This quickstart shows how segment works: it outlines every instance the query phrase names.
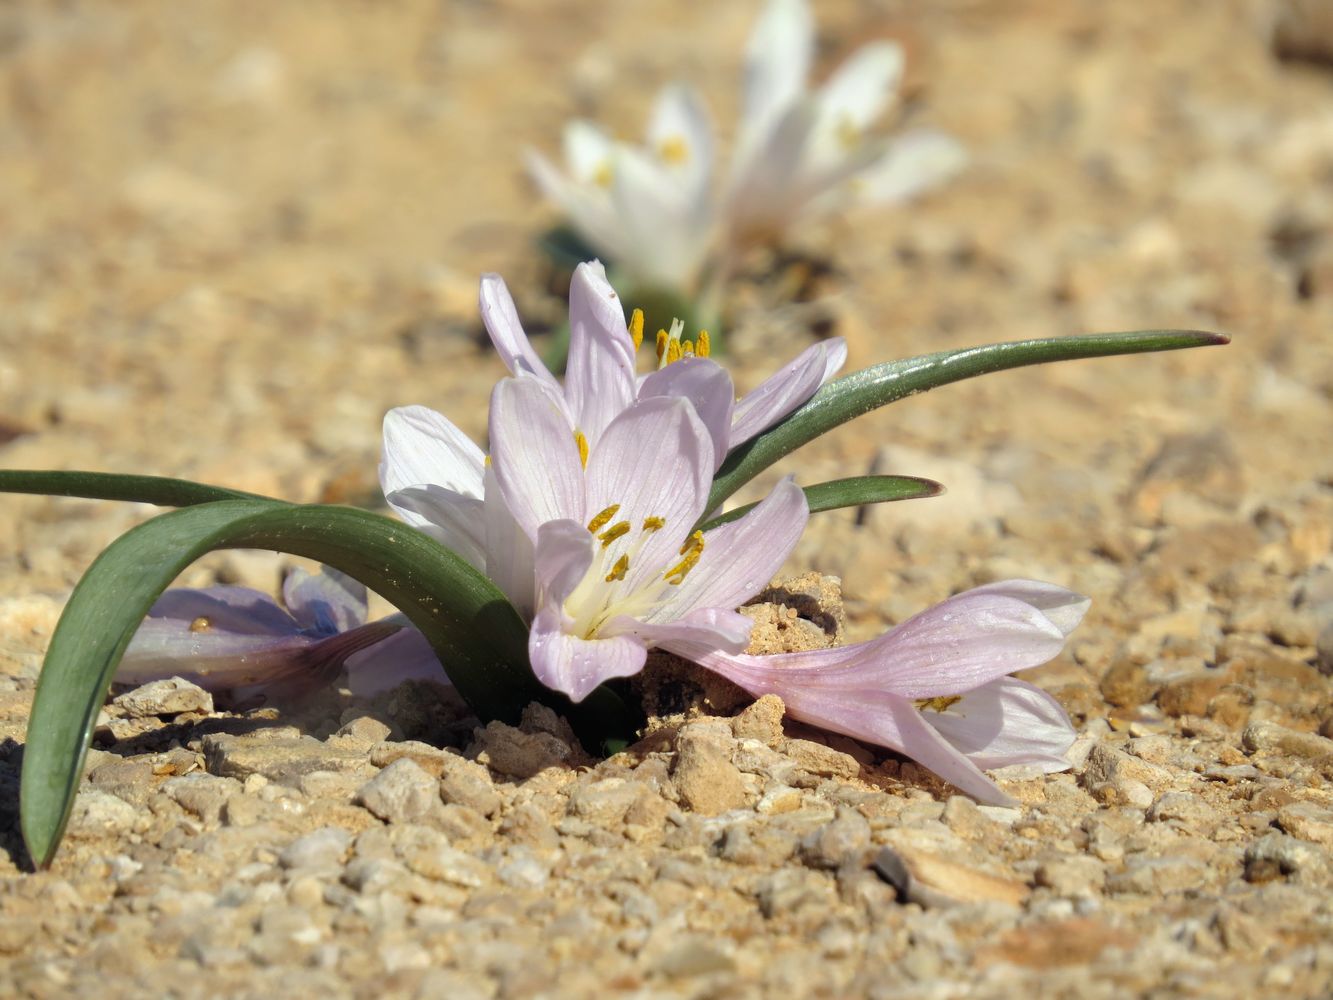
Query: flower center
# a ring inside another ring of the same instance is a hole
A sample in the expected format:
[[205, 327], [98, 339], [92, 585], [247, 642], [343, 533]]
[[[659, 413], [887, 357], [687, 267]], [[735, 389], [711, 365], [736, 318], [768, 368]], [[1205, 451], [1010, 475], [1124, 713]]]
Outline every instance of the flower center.
[[666, 518], [656, 515], [646, 516], [637, 528], [627, 519], [617, 519], [622, 504], [612, 504], [595, 515], [587, 524], [588, 531], [598, 541], [593, 561], [585, 575], [564, 603], [564, 612], [574, 620], [569, 632], [587, 639], [593, 639], [608, 621], [622, 615], [640, 619], [663, 603], [671, 587], [680, 585], [698, 563], [705, 546], [703, 532], [695, 531], [679, 549], [680, 560], [659, 575], [655, 573], [631, 588], [625, 580], [630, 567], [639, 556], [648, 539], [666, 526]]
[[658, 144], [657, 151], [661, 160], [668, 165], [681, 166], [690, 160], [690, 147], [684, 137], [679, 135], [672, 135], [665, 138]]
[[669, 331], [659, 329], [656, 340], [656, 353], [659, 369], [673, 362], [689, 356], [708, 357], [711, 352], [710, 337], [707, 330], [700, 330], [695, 340], [683, 340], [684, 322], [675, 318]]
[[940, 714], [944, 713], [952, 706], [962, 700], [962, 695], [953, 695], [951, 696], [937, 696], [929, 698], [917, 699], [914, 703], [917, 708], [922, 711], [929, 711]]

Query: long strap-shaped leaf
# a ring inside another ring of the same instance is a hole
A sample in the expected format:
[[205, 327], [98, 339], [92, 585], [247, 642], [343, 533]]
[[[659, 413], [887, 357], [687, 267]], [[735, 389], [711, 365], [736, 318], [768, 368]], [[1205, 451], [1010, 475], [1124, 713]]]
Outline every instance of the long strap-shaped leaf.
[[634, 722], [614, 695], [602, 688], [579, 706], [571, 706], [537, 683], [527, 664], [525, 625], [501, 592], [463, 560], [422, 533], [378, 515], [348, 507], [296, 506], [265, 500], [228, 500], [165, 513], [131, 530], [102, 552], [75, 589], [53, 634], [31, 712], [21, 786], [21, 827], [30, 855], [39, 866], [49, 864], [67, 823], [97, 714], [125, 648], [154, 601], [186, 566], [208, 550], [239, 547], [268, 548], [313, 558], [348, 573], [396, 605], [428, 638], [456, 686], [481, 717], [515, 721], [526, 703], [535, 699], [557, 704], [586, 735], [592, 726], [622, 737]]
[[1172, 350], [1229, 343], [1227, 336], [1199, 331], [1141, 331], [1027, 340], [942, 352], [878, 365], [828, 383], [784, 422], [731, 452], [715, 477], [706, 509], [712, 510], [759, 473], [795, 449], [847, 421], [906, 396], [990, 372], [1055, 361]]
[[165, 477], [82, 471], [24, 470], [0, 470], [0, 492], [25, 493], [149, 503], [161, 506], [182, 507], [225, 500], [243, 499], [262, 500], [269, 498], [247, 492]]
[[[803, 487], [810, 512], [815, 513], [846, 507], [938, 496], [945, 491], [944, 485], [932, 480], [916, 477], [889, 475], [876, 475], [839, 479]], [[707, 531], [742, 517], [755, 507], [756, 502], [738, 507], [701, 524], [700, 530]]]

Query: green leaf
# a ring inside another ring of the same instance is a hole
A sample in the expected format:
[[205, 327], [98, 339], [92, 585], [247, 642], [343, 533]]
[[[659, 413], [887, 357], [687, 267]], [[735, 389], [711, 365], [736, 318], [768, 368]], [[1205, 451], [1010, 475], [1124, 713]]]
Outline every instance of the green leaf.
[[81, 471], [23, 470], [0, 470], [0, 492], [39, 494], [148, 503], [161, 506], [182, 507], [223, 500], [244, 499], [270, 499], [259, 495], [231, 489], [164, 477]]
[[29, 723], [20, 797], [21, 828], [32, 859], [43, 867], [50, 862], [66, 826], [96, 718], [121, 657], [153, 602], [181, 571], [202, 554], [218, 548], [268, 548], [317, 559], [356, 578], [398, 607], [428, 638], [455, 685], [482, 718], [515, 721], [529, 700], [542, 700], [568, 716], [587, 738], [625, 737], [637, 721], [615, 695], [603, 687], [577, 707], [538, 684], [527, 663], [525, 623], [496, 587], [459, 557], [419, 531], [378, 515], [352, 508], [317, 505], [295, 506], [264, 500], [228, 500], [165, 513], [127, 532], [98, 557], [74, 590], [53, 635], [38, 686]]
[[1199, 331], [1173, 331], [1167, 330], [1096, 334], [1072, 337], [1035, 339], [936, 353], [878, 365], [828, 383], [805, 404], [782, 423], [732, 451], [714, 479], [707, 508], [715, 508], [753, 477], [792, 451], [845, 422], [902, 398], [950, 383], [997, 371], [1056, 361], [1171, 350], [1230, 343], [1227, 336]]
[[[875, 475], [840, 479], [803, 487], [811, 513], [869, 504], [930, 497], [941, 495], [946, 489], [939, 483], [925, 478], [889, 475]], [[755, 507], [755, 502], [727, 512], [700, 525], [698, 530], [707, 531], [739, 518]]]

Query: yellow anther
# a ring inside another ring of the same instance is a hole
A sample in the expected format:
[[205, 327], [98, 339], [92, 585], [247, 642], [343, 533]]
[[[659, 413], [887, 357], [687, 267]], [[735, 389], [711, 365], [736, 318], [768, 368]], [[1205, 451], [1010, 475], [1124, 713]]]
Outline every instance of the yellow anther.
[[611, 161], [607, 160], [600, 163], [592, 175], [592, 179], [595, 184], [604, 188], [610, 188], [614, 179], [614, 172]]
[[601, 511], [588, 523], [587, 527], [590, 533], [595, 534], [611, 521], [620, 508], [620, 504], [612, 504]]
[[491, 463], [491, 458], [489, 454], [484, 456], [484, 467], [490, 467]]
[[709, 357], [711, 353], [711, 347], [710, 336], [707, 330], [700, 330], [696, 340], [696, 355], [705, 358]]
[[668, 339], [668, 335], [666, 329], [659, 329], [656, 335], [656, 355], [660, 365], [667, 349]]
[[690, 148], [683, 136], [673, 135], [662, 140], [658, 145], [658, 154], [665, 163], [673, 165], [680, 165], [686, 163], [690, 158]]
[[585, 469], [587, 466], [589, 451], [589, 445], [585, 434], [580, 430], [574, 430], [574, 437], [578, 450], [581, 463]]
[[943, 713], [950, 707], [962, 700], [962, 695], [938, 696], [930, 698], [916, 699], [915, 704], [919, 710], [927, 710], [937, 713]]
[[605, 578], [605, 582], [612, 582], [624, 579], [629, 565], [629, 555], [622, 555], [616, 562], [610, 572]]
[[671, 338], [666, 345], [666, 363], [670, 364], [679, 360], [683, 356], [680, 341]]
[[636, 350], [640, 348], [643, 340], [644, 332], [644, 314], [641, 308], [635, 308], [632, 313], [628, 328]]
[[665, 572], [664, 578], [670, 585], [678, 585], [682, 583], [688, 574], [699, 561], [705, 544], [703, 535], [701, 531], [695, 531], [681, 547], [680, 554], [684, 556], [680, 563]]
[[681, 350], [682, 356], [695, 356], [695, 346], [693, 341], [689, 340], [685, 340], [681, 342]]
[[196, 633], [208, 631], [211, 627], [211, 621], [206, 617], [201, 616], [194, 618], [189, 627], [189, 631]]
[[628, 521], [621, 521], [612, 525], [599, 535], [597, 536], [602, 543], [604, 549], [608, 547], [612, 542], [626, 534], [632, 529]]
[[863, 130], [848, 116], [844, 115], [839, 120], [836, 126], [837, 138], [844, 149], [851, 150], [857, 147], [862, 140]]
[[661, 529], [665, 524], [665, 519], [659, 516], [649, 516], [643, 521], [642, 530], [645, 532], [654, 532]]

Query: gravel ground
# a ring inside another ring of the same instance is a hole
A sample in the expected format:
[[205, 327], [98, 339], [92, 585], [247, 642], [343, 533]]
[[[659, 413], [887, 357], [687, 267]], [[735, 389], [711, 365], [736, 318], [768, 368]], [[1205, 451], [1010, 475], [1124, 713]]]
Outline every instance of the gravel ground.
[[[817, 334], [846, 336], [854, 368], [909, 354], [1019, 337], [1146, 327], [1195, 327], [1232, 333], [1231, 347], [1008, 372], [904, 402], [840, 430], [791, 465], [807, 483], [868, 470], [928, 475], [950, 486], [944, 498], [816, 519], [789, 566], [859, 640], [964, 587], [1015, 575], [1047, 579], [1091, 595], [1094, 607], [1062, 657], [1029, 676], [1061, 698], [1080, 730], [1067, 774], [999, 774], [1019, 808], [977, 807], [908, 761], [783, 720], [780, 702], [695, 701], [615, 758], [589, 759], [551, 713], [531, 708], [521, 727], [478, 726], [446, 691], [426, 684], [363, 703], [335, 690], [308, 704], [228, 714], [194, 691], [144, 690], [107, 707], [67, 842], [49, 873], [28, 873], [15, 830], [17, 770], [39, 660], [69, 589], [103, 545], [153, 512], [144, 506], [0, 497], [0, 993], [10, 996], [741, 997], [1321, 997], [1333, 989], [1333, 487], [1333, 28], [1319, 4], [1271, 0], [1110, 5], [974, 0], [915, 5], [831, 0], [818, 6], [827, 66], [867, 32], [894, 34], [910, 47], [909, 116], [960, 135], [975, 157], [968, 174], [916, 206], [809, 227], [784, 258], [752, 260], [737, 290], [729, 362], [746, 388]], [[532, 243], [548, 223], [518, 167], [524, 145], [555, 149], [562, 120], [581, 112], [633, 134], [657, 86], [685, 73], [729, 112], [752, 4], [420, 2], [389, 4], [9, 4], [0, 21], [0, 464], [180, 475], [301, 500], [370, 501], [381, 416], [390, 405], [430, 403], [479, 437], [498, 364], [479, 344], [474, 281], [483, 269], [504, 272], [534, 330], [563, 310]], [[240, 551], [206, 558], [182, 579], [274, 587], [288, 558]], [[781, 603], [756, 610], [764, 644], [818, 627]]]

